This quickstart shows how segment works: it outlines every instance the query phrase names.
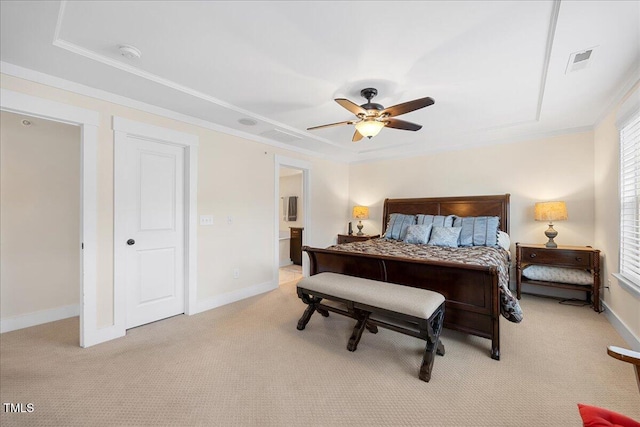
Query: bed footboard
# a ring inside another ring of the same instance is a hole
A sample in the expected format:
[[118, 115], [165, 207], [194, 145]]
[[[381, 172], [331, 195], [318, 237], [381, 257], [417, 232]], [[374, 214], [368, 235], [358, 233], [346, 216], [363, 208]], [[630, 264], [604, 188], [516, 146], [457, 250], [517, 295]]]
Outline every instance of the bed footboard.
[[443, 294], [446, 300], [444, 327], [481, 337], [491, 339], [491, 358], [499, 360], [500, 354], [499, 329], [499, 318], [500, 314], [499, 301], [498, 273], [495, 267], [480, 266], [464, 264], [355, 253], [325, 249], [313, 248], [306, 246], [302, 249], [308, 254], [310, 261], [310, 274], [314, 275], [323, 272], [331, 272], [431, 290]]

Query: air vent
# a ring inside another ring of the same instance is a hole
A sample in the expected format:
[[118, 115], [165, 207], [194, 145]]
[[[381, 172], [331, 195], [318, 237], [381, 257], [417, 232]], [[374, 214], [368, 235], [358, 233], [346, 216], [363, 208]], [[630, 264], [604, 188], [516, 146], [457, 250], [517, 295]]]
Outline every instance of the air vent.
[[576, 71], [586, 69], [591, 63], [593, 59], [596, 46], [588, 49], [572, 53], [570, 56], [565, 74]]
[[282, 131], [278, 129], [273, 129], [261, 133], [260, 135], [270, 139], [285, 143], [289, 143], [297, 140], [301, 140], [302, 138], [298, 136]]

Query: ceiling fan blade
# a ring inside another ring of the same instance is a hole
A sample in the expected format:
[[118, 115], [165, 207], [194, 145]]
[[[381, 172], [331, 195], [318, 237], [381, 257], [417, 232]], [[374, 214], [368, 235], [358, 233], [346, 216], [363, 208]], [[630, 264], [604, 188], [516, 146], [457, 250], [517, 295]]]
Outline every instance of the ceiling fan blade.
[[342, 121], [344, 122], [330, 123], [332, 124], [321, 125], [313, 127], [307, 128], [307, 130], [314, 130], [318, 129], [323, 128], [338, 126], [342, 125], [353, 124], [353, 121]]
[[363, 135], [356, 129], [352, 139], [352, 142], [356, 142], [360, 141], [363, 137]]
[[421, 130], [422, 126], [414, 123], [397, 119], [391, 118], [389, 119], [385, 119], [386, 127], [397, 129], [415, 131]]
[[418, 99], [404, 103], [395, 105], [387, 108], [381, 111], [379, 115], [387, 115], [388, 117], [392, 117], [408, 113], [409, 112], [429, 106], [435, 103], [433, 99], [429, 97]]
[[357, 115], [361, 114], [366, 116], [367, 112], [365, 109], [358, 105], [347, 99], [341, 98], [339, 98], [334, 100], [344, 108], [356, 115]]

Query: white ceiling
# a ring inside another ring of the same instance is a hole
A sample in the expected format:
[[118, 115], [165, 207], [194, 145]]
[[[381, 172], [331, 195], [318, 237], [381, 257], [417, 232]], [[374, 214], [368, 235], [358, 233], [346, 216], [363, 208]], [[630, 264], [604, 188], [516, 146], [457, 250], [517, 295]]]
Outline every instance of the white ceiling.
[[[24, 75], [24, 69], [33, 70], [196, 118], [240, 135], [346, 161], [360, 161], [519, 140], [590, 129], [640, 77], [640, 2], [636, 1], [539, 1], [373, 2], [319, 1], [279, 2], [271, 1], [199, 2], [144, 1], [102, 2], [0, 2], [2, 73]], [[373, 101], [386, 106], [428, 96], [435, 98], [435, 105], [399, 117], [424, 126], [415, 132], [385, 128], [373, 139], [352, 143], [353, 125], [306, 132], [307, 127], [353, 119], [353, 115], [332, 100], [342, 96], [362, 105], [361, 88], [377, 87], [379, 94]], [[596, 47], [587, 69], [565, 74], [571, 53]], [[142, 51], [142, 58], [130, 61], [119, 54], [118, 45], [131, 44]], [[238, 122], [243, 117], [257, 122], [251, 127]]]

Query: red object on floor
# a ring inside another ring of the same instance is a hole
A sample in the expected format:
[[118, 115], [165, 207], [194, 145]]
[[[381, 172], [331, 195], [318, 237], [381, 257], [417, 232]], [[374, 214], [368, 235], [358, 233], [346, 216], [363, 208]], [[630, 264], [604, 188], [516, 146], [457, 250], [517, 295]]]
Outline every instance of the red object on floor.
[[616, 427], [640, 427], [640, 423], [624, 415], [602, 408], [578, 403], [579, 412], [582, 418], [584, 427], [607, 427], [611, 426]]

